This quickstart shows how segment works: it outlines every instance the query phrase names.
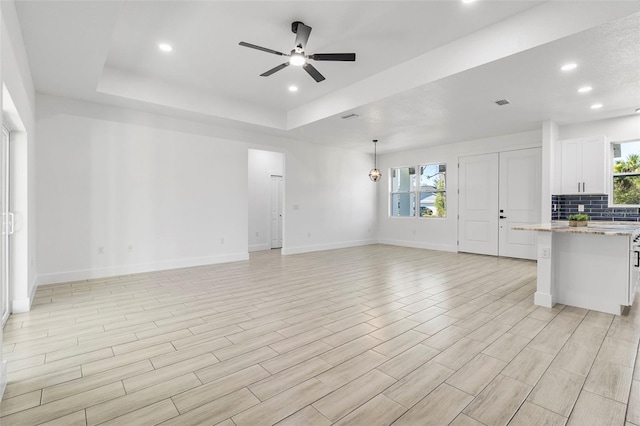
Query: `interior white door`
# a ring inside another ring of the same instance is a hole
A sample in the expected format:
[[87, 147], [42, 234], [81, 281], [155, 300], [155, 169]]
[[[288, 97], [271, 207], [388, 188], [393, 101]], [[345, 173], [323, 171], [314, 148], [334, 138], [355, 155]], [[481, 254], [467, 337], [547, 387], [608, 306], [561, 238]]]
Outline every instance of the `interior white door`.
[[0, 147], [0, 212], [2, 219], [2, 230], [0, 240], [0, 293], [1, 325], [4, 326], [10, 314], [9, 303], [9, 237], [13, 230], [13, 216], [9, 211], [9, 151], [10, 135], [7, 129], [2, 127], [2, 141]]
[[282, 232], [283, 214], [283, 180], [282, 176], [271, 176], [271, 248], [282, 248], [282, 238], [283, 230]]
[[536, 240], [536, 233], [532, 232], [514, 231], [511, 227], [529, 224], [539, 223], [541, 219], [540, 203], [541, 197], [541, 148], [535, 148], [513, 151], [501, 152], [499, 156], [500, 169], [499, 180], [499, 256], [532, 259], [536, 259], [537, 255]]
[[459, 232], [458, 251], [467, 252], [491, 255], [498, 255], [498, 169], [499, 157], [497, 153], [459, 157], [459, 216], [458, 220]]

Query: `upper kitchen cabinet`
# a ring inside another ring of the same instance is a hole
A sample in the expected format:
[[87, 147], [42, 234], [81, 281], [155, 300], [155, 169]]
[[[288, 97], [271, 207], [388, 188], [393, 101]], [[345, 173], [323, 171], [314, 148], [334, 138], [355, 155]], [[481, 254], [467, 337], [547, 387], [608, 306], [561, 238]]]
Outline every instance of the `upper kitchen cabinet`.
[[607, 167], [607, 148], [604, 136], [595, 136], [597, 137], [582, 138], [566, 140], [561, 141], [561, 194], [603, 194], [607, 193], [607, 177], [606, 173]]

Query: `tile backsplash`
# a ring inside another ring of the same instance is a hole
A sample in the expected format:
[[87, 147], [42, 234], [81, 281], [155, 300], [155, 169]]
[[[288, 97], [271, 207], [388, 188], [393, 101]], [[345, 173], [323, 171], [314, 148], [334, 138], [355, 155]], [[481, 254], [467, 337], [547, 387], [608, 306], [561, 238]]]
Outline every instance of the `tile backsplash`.
[[552, 195], [552, 209], [551, 216], [552, 220], [568, 220], [568, 216], [578, 212], [578, 205], [584, 205], [584, 213], [590, 217], [590, 220], [605, 221], [615, 221], [640, 222], [640, 213], [638, 208], [612, 208], [608, 207], [608, 195], [604, 194], [590, 195], [579, 195]]

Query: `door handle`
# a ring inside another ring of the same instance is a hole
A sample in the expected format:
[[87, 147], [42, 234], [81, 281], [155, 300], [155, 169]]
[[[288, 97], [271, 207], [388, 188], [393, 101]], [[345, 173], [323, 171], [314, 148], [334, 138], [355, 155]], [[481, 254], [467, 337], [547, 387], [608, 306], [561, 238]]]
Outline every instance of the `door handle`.
[[585, 182], [583, 182], [582, 185], [582, 191], [584, 194], [585, 190]]
[[580, 192], [580, 182], [578, 182], [578, 192]]
[[501, 219], [505, 219], [508, 217], [501, 215], [498, 217]]

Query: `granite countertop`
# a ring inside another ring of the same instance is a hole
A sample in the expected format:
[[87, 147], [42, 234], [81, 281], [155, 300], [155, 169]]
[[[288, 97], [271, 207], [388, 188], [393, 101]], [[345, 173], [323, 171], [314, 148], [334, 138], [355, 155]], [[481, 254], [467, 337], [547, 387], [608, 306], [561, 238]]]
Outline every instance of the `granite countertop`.
[[640, 229], [640, 222], [604, 222], [590, 221], [587, 227], [570, 227], [567, 221], [552, 221], [551, 223], [535, 224], [531, 225], [515, 226], [511, 229], [518, 230], [533, 231], [554, 232], [588, 234], [619, 236], [626, 236], [631, 235]]

